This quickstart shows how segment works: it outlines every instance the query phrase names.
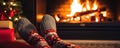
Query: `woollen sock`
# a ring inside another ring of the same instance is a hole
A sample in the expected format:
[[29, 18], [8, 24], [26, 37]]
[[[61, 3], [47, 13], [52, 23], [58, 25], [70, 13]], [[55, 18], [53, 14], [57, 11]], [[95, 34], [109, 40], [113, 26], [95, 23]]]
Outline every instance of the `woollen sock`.
[[36, 28], [28, 19], [23, 17], [24, 18], [19, 19], [17, 23], [17, 26], [16, 27], [18, 32], [21, 37], [22, 38], [31, 45], [37, 48], [51, 48], [42, 36], [38, 34], [38, 32]]
[[71, 43], [66, 42], [61, 39], [58, 35], [56, 29], [56, 23], [53, 17], [49, 15], [44, 15], [41, 23], [41, 33], [39, 34], [43, 34], [42, 35], [46, 40], [51, 47], [52, 45], [52, 48], [80, 48], [80, 47]]

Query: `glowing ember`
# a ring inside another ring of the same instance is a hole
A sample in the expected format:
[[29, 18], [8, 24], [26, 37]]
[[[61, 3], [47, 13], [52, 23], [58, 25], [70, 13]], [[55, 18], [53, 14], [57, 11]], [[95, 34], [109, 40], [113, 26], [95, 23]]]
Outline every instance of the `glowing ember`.
[[56, 14], [55, 17], [56, 21], [59, 21], [60, 19]]
[[100, 12], [104, 15], [102, 16], [106, 17], [107, 15], [107, 11]]
[[96, 22], [99, 22], [99, 20], [100, 19], [96, 18]]

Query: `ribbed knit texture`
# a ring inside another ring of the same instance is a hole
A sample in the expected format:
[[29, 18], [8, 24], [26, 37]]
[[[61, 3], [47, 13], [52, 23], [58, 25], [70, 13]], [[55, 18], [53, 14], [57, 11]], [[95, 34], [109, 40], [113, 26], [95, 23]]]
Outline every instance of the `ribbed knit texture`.
[[65, 42], [59, 38], [59, 37], [56, 30], [56, 23], [53, 17], [49, 15], [44, 15], [41, 23], [41, 31], [42, 29], [41, 33], [44, 37], [50, 46], [52, 46], [52, 48], [80, 48], [80, 47], [70, 43], [66, 42]]
[[53, 17], [49, 15], [44, 15], [42, 21], [41, 27], [42, 31], [43, 32], [48, 29], [52, 29], [56, 30], [56, 25], [55, 21]]
[[50, 47], [43, 37], [39, 35], [37, 30], [35, 26], [26, 18], [20, 18], [22, 19], [18, 20], [17, 25], [17, 27], [16, 27], [19, 34], [23, 39], [31, 45], [35, 46], [37, 48], [50, 48]]

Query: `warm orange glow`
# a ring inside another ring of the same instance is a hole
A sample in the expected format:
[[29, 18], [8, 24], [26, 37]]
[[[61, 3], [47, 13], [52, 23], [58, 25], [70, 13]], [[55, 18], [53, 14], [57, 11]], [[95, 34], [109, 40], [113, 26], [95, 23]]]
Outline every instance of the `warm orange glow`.
[[87, 15], [92, 16], [93, 16], [97, 14], [97, 12], [93, 13]]
[[59, 21], [60, 19], [56, 14], [55, 17], [56, 21]]
[[107, 15], [107, 11], [100, 12], [104, 15], [102, 16], [106, 17]]
[[76, 17], [75, 20], [76, 21], [80, 21], [80, 17]]
[[82, 12], [82, 6], [79, 2], [81, 1], [79, 0], [73, 0], [73, 3], [71, 5], [71, 13], [66, 16], [70, 17], [68, 16], [72, 16], [77, 12]]
[[63, 22], [67, 22], [67, 20], [63, 20]]
[[98, 9], [98, 7], [97, 0], [95, 0], [93, 4], [93, 6], [92, 10], [94, 10]]
[[36, 17], [37, 22], [41, 22], [43, 15], [42, 14], [38, 14]]
[[89, 0], [86, 0], [86, 6], [87, 10], [90, 10], [90, 5]]
[[[102, 11], [100, 12], [98, 11], [99, 10], [99, 5], [97, 0], [91, 1], [90, 0], [86, 0], [85, 2], [81, 2], [81, 0], [73, 0], [72, 4], [70, 5], [70, 10], [72, 11], [70, 12], [71, 13], [66, 15], [68, 18], [63, 19], [62, 20], [58, 16], [55, 16], [55, 17], [57, 21], [62, 21], [62, 22], [90, 22], [94, 20], [95, 22], [99, 22], [100, 21], [100, 14], [103, 14], [103, 17], [106, 17], [107, 16], [107, 11]], [[87, 11], [90, 11], [90, 13], [89, 14], [81, 15], [78, 14], [78, 15], [76, 15], [76, 12], [79, 12], [81, 14], [81, 13], [87, 12]], [[93, 20], [91, 19], [92, 17], [95, 16], [95, 18], [94, 18]], [[92, 11], [96, 11], [96, 12], [92, 12]], [[94, 19], [95, 19], [95, 20]]]
[[[89, 0], [86, 0], [86, 7], [82, 7], [84, 6], [80, 3], [80, 0], [73, 0], [72, 4], [71, 5], [71, 13], [67, 15], [68, 17], [73, 16], [75, 16], [73, 15], [77, 12], [81, 12], [84, 11], [91, 10], [91, 7], [92, 5], [91, 5]], [[97, 0], [95, 0], [93, 4], [92, 11], [93, 10], [96, 10], [98, 7]]]
[[83, 13], [84, 12], [88, 10], [85, 8], [82, 9]]
[[96, 18], [96, 22], [99, 22], [99, 20], [100, 19]]

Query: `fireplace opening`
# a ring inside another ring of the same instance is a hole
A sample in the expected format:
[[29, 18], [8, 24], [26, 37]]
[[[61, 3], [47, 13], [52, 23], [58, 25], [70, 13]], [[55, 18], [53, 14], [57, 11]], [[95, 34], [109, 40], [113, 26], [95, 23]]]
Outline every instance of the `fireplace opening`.
[[[42, 7], [41, 11], [40, 9], [36, 9], [39, 10], [38, 12], [42, 11], [41, 12], [45, 14], [50, 14], [54, 17], [57, 22], [73, 22], [77, 23], [82, 22], [109, 22], [118, 21], [117, 9], [116, 11], [116, 9], [120, 6], [115, 4], [117, 4], [117, 1], [103, 0], [60, 0], [62, 1], [55, 0], [49, 1], [51, 0], [47, 0], [40, 2], [41, 1], [36, 1], [42, 3], [37, 5], [37, 8], [39, 8], [39, 5], [41, 9]], [[40, 17], [39, 17], [37, 18], [42, 18]], [[38, 13], [40, 14], [42, 13]]]
[[109, 13], [107, 11], [107, 7], [104, 6], [99, 4], [97, 0], [92, 0], [94, 1], [90, 0], [92, 1], [88, 0], [83, 1], [79, 0], [70, 0], [66, 2], [69, 2], [59, 6], [62, 6], [60, 7], [59, 7], [55, 10], [53, 14], [56, 20], [56, 21], [61, 22], [97, 22], [104, 21], [108, 18], [112, 18], [106, 14]]

